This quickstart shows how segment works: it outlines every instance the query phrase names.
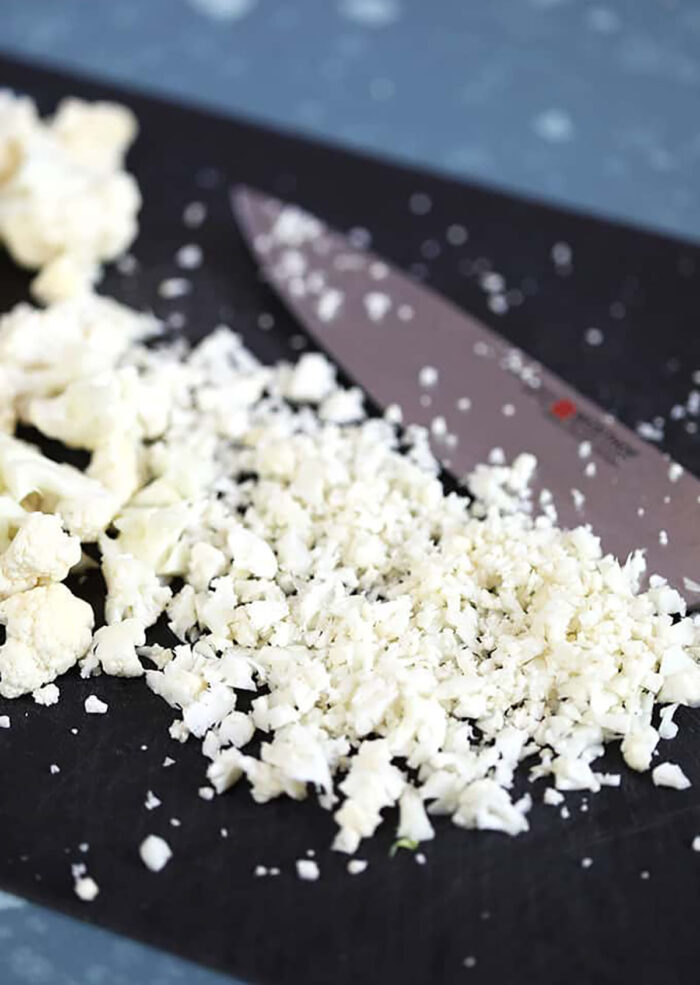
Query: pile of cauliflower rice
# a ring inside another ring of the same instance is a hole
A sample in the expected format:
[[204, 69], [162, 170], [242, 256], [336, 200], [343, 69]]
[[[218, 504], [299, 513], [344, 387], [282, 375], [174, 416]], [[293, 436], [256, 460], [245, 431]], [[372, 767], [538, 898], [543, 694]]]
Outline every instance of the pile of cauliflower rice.
[[[433, 818], [447, 814], [458, 826], [517, 833], [527, 830], [531, 796], [512, 797], [516, 769], [527, 758], [530, 778], [547, 778], [546, 803], [560, 803], [562, 791], [617, 786], [621, 777], [595, 768], [608, 742], [619, 742], [627, 766], [652, 773], [657, 784], [687, 786], [683, 771], [659, 752], [676, 733], [675, 708], [700, 703], [700, 627], [677, 592], [656, 575], [646, 579], [643, 552], [621, 561], [603, 553], [595, 533], [586, 528], [563, 530], [550, 518], [512, 509], [505, 494], [485, 503], [444, 491], [424, 430], [385, 419], [366, 419], [359, 392], [338, 387], [333, 366], [320, 354], [306, 354], [294, 365], [261, 366], [229, 328], [219, 327], [196, 348], [145, 344], [160, 329], [155, 320], [92, 291], [101, 264], [127, 249], [135, 234], [139, 192], [122, 163], [136, 123], [123, 107], [68, 100], [51, 120], [40, 120], [30, 99], [0, 94], [0, 237], [17, 261], [38, 271], [33, 292], [47, 307], [22, 303], [0, 318], [0, 618], [7, 636], [0, 649], [0, 695], [9, 700], [28, 694], [48, 705], [60, 697], [55, 680], [76, 666], [84, 677], [101, 673], [139, 678], [173, 708], [172, 739], [201, 742], [210, 785], [219, 793], [244, 780], [256, 801], [314, 796], [338, 823], [334, 848], [350, 854], [380, 826], [386, 808], [398, 806], [398, 838], [417, 843], [434, 837]], [[96, 545], [107, 589], [104, 626], [95, 628], [92, 608], [66, 588], [65, 577], [84, 562], [83, 545]], [[91, 456], [85, 471], [55, 461], [14, 435], [22, 424]], [[177, 642], [169, 648], [151, 642], [150, 629], [164, 619]], [[501, 491], [509, 489], [510, 469], [494, 472]]]

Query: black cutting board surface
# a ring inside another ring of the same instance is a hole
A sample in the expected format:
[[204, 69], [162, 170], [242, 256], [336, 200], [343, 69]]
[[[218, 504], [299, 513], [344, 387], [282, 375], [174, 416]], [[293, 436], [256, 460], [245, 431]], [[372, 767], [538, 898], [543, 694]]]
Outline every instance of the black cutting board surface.
[[[47, 710], [27, 700], [0, 703], [13, 725], [0, 736], [0, 882], [4, 888], [255, 982], [273, 985], [500, 983], [672, 983], [694, 981], [699, 954], [700, 857], [689, 845], [700, 829], [700, 712], [680, 710], [681, 735], [661, 755], [681, 763], [696, 785], [684, 792], [654, 789], [650, 779], [623, 771], [622, 789], [567, 797], [571, 818], [536, 802], [530, 832], [514, 840], [498, 834], [464, 832], [441, 820], [423, 867], [407, 851], [389, 859], [394, 817], [360, 853], [371, 862], [363, 876], [347, 876], [344, 856], [329, 852], [333, 820], [312, 802], [254, 805], [243, 785], [209, 803], [197, 796], [206, 763], [194, 742], [178, 746], [166, 734], [174, 713], [140, 682], [70, 677], [61, 681], [61, 703]], [[423, 277], [630, 424], [663, 415], [687, 397], [700, 362], [697, 309], [700, 251], [699, 247], [492, 192], [82, 80], [0, 59], [0, 84], [30, 93], [47, 112], [64, 93], [123, 100], [137, 112], [143, 131], [129, 162], [145, 193], [135, 275], [110, 271], [101, 289], [127, 303], [186, 315], [188, 336], [198, 339], [222, 321], [235, 327], [263, 360], [294, 356], [298, 329], [260, 281], [228, 212], [227, 186], [239, 180], [302, 203], [340, 228], [365, 227], [378, 251]], [[172, 302], [158, 299], [158, 282], [174, 274], [173, 253], [186, 242], [200, 242], [207, 259], [190, 296]], [[490, 314], [475, 272], [490, 264], [525, 294], [524, 302], [499, 319]], [[667, 426], [664, 448], [696, 473], [700, 472], [700, 440], [679, 420]], [[151, 832], [166, 836], [175, 854], [169, 866], [155, 876], [138, 859], [138, 843]], [[26, 295], [28, 278], [1, 255], [0, 304], [3, 310]], [[73, 894], [70, 863], [84, 860], [102, 889], [95, 903], [83, 904]], [[317, 883], [300, 882], [294, 874], [294, 861], [313, 848], [323, 874]], [[186, 230], [180, 219], [184, 205], [194, 200], [205, 201], [210, 215], [199, 231]], [[571, 245], [574, 265], [569, 273], [557, 272], [549, 254], [557, 241]], [[87, 716], [82, 701], [91, 692], [109, 701], [108, 715]], [[456, 222], [469, 229], [468, 242], [450, 246], [445, 231]], [[429, 196], [430, 210], [418, 216], [408, 206], [415, 192]], [[603, 346], [587, 345], [584, 332], [594, 325], [605, 333]], [[278, 878], [254, 878], [256, 864], [281, 867]], [[275, 317], [274, 329], [261, 331], [257, 318], [264, 310]], [[150, 812], [143, 804], [150, 788], [163, 802]], [[611, 770], [621, 766], [614, 749], [604, 761]], [[99, 599], [99, 584], [80, 587], [89, 597]], [[177, 763], [163, 769], [165, 755]]]

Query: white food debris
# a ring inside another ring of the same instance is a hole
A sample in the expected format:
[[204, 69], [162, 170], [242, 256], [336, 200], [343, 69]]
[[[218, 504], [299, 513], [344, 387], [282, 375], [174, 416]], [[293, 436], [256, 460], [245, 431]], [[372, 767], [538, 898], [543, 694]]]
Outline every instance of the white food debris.
[[310, 859], [298, 859], [295, 864], [298, 877], [303, 880], [310, 881], [318, 880], [320, 876], [320, 870], [318, 864], [314, 861]]
[[437, 385], [439, 378], [439, 371], [433, 366], [425, 365], [427, 366], [422, 367], [419, 373], [418, 380], [421, 387], [430, 388]]
[[693, 838], [692, 845], [692, 849], [697, 852], [700, 852], [700, 835], [698, 835]]
[[60, 697], [60, 692], [58, 687], [54, 684], [49, 684], [34, 691], [32, 695], [34, 702], [43, 706], [51, 706], [57, 703]]
[[354, 875], [363, 873], [368, 868], [368, 863], [366, 860], [356, 859], [351, 859], [347, 865], [347, 870], [349, 874]]
[[100, 263], [114, 259], [130, 245], [137, 232], [136, 217], [140, 204], [140, 194], [134, 178], [123, 170], [124, 155], [136, 134], [136, 120], [128, 108], [107, 102], [88, 103], [74, 98], [62, 100], [53, 117], [41, 121], [33, 100], [0, 89], [0, 238], [17, 264], [40, 272], [31, 287], [36, 296], [45, 303], [84, 293], [100, 276]]
[[679, 790], [683, 790], [688, 789], [691, 785], [690, 781], [677, 764], [666, 762], [658, 765], [652, 771], [652, 780], [656, 786], [670, 787]]
[[392, 302], [390, 297], [386, 293], [375, 291], [367, 293], [364, 298], [364, 304], [369, 318], [373, 321], [381, 321], [391, 308]]
[[163, 280], [158, 287], [158, 293], [160, 297], [166, 300], [170, 300], [182, 297], [190, 293], [193, 285], [189, 279], [181, 277], [173, 277]]
[[186, 244], [179, 248], [175, 256], [175, 261], [178, 267], [184, 270], [194, 270], [201, 266], [203, 259], [203, 252], [201, 246], [193, 244]]
[[74, 890], [76, 895], [83, 901], [90, 902], [94, 900], [99, 893], [99, 886], [91, 876], [82, 875], [74, 880]]
[[148, 790], [144, 805], [148, 811], [153, 810], [162, 805], [162, 801], [154, 793], [152, 790]]
[[56, 764], [50, 764], [49, 771], [52, 775], [56, 775], [61, 772], [60, 771], [60, 767]]
[[168, 862], [172, 856], [172, 850], [166, 841], [160, 836], [151, 834], [144, 839], [139, 848], [139, 854], [145, 866], [153, 872], [158, 872], [162, 870]]
[[89, 714], [105, 714], [108, 710], [108, 704], [103, 701], [93, 694], [91, 694], [85, 699], [84, 706], [85, 712]]
[[9, 715], [0, 715], [0, 728], [7, 729], [11, 727], [11, 721]]

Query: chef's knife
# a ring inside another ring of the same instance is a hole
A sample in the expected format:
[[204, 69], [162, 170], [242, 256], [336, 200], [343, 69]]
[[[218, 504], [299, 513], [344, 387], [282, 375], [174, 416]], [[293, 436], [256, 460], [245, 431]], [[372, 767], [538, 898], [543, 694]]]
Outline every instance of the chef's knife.
[[317, 344], [382, 408], [398, 403], [405, 421], [429, 427], [433, 452], [458, 480], [500, 448], [509, 462], [522, 451], [532, 452], [539, 460], [532, 487], [535, 510], [552, 496], [560, 524], [569, 527], [589, 522], [605, 549], [623, 559], [635, 548], [645, 547], [649, 572], [659, 572], [684, 593], [692, 605], [700, 603], [700, 482], [541, 365], [533, 361], [467, 313], [301, 209], [240, 185], [232, 191], [232, 207], [241, 229], [267, 280]]

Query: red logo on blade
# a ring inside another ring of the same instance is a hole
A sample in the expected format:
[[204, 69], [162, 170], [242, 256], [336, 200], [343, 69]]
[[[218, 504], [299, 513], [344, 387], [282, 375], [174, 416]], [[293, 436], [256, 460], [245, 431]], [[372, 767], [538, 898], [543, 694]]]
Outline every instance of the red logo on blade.
[[560, 420], [564, 421], [570, 418], [576, 414], [577, 410], [576, 406], [573, 401], [564, 398], [558, 400], [551, 404], [550, 409], [551, 413]]

